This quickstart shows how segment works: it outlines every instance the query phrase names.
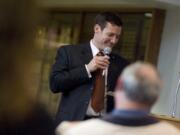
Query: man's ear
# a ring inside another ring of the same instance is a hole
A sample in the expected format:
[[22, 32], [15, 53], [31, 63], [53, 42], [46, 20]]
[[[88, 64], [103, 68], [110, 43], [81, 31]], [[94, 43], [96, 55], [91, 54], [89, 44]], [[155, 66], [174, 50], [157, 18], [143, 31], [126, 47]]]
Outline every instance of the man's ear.
[[95, 24], [94, 29], [94, 33], [97, 33], [101, 31], [101, 27], [97, 24]]
[[121, 78], [120, 77], [117, 81], [116, 86], [116, 90], [122, 90], [123, 86], [123, 82]]

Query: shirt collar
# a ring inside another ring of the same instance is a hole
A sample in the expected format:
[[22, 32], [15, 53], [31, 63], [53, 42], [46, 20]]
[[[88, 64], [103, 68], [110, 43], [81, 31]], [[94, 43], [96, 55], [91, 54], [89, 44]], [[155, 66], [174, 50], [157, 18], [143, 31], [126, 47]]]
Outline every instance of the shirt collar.
[[100, 51], [99, 50], [93, 43], [91, 39], [90, 44], [90, 45], [92, 52], [93, 56], [98, 55], [96, 54]]
[[127, 117], [134, 117], [145, 116], [149, 114], [149, 111], [147, 110], [119, 110], [115, 109], [112, 111], [112, 115], [117, 115], [125, 117], [129, 116]]

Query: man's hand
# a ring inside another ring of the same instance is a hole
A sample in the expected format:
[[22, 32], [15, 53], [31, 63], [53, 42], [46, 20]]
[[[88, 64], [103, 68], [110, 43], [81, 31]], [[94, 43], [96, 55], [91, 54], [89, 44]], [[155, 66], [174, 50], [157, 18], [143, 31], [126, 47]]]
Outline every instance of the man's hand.
[[98, 69], [103, 69], [103, 70], [107, 68], [110, 63], [109, 61], [110, 57], [106, 55], [104, 56], [94, 56], [92, 60], [91, 60], [87, 66], [87, 68], [88, 68], [90, 72], [92, 72]]

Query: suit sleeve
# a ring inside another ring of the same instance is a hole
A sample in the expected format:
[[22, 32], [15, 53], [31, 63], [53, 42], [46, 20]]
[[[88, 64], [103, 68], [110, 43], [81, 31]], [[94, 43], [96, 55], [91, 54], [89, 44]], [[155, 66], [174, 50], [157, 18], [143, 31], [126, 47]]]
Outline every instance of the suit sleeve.
[[89, 81], [89, 78], [86, 70], [85, 65], [81, 65], [77, 67], [73, 68], [70, 67], [70, 62], [71, 62], [67, 52], [66, 47], [61, 47], [58, 51], [56, 58], [55, 64], [53, 65], [52, 70], [50, 77], [50, 86], [51, 90], [55, 93], [60, 92], [67, 92], [80, 85]]

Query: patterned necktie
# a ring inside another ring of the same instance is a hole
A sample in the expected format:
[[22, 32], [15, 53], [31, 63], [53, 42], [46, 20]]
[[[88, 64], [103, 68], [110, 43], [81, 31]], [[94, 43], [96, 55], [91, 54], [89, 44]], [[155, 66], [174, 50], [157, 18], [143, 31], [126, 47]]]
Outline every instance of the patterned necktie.
[[[91, 101], [91, 105], [94, 111], [97, 112], [101, 112], [99, 111], [103, 110], [104, 106], [104, 102], [105, 86], [105, 76], [103, 74], [103, 70], [101, 69], [97, 69], [99, 70], [96, 70], [94, 74], [95, 76], [95, 80], [93, 92]], [[104, 56], [103, 52], [100, 52], [96, 55], [99, 56]]]

